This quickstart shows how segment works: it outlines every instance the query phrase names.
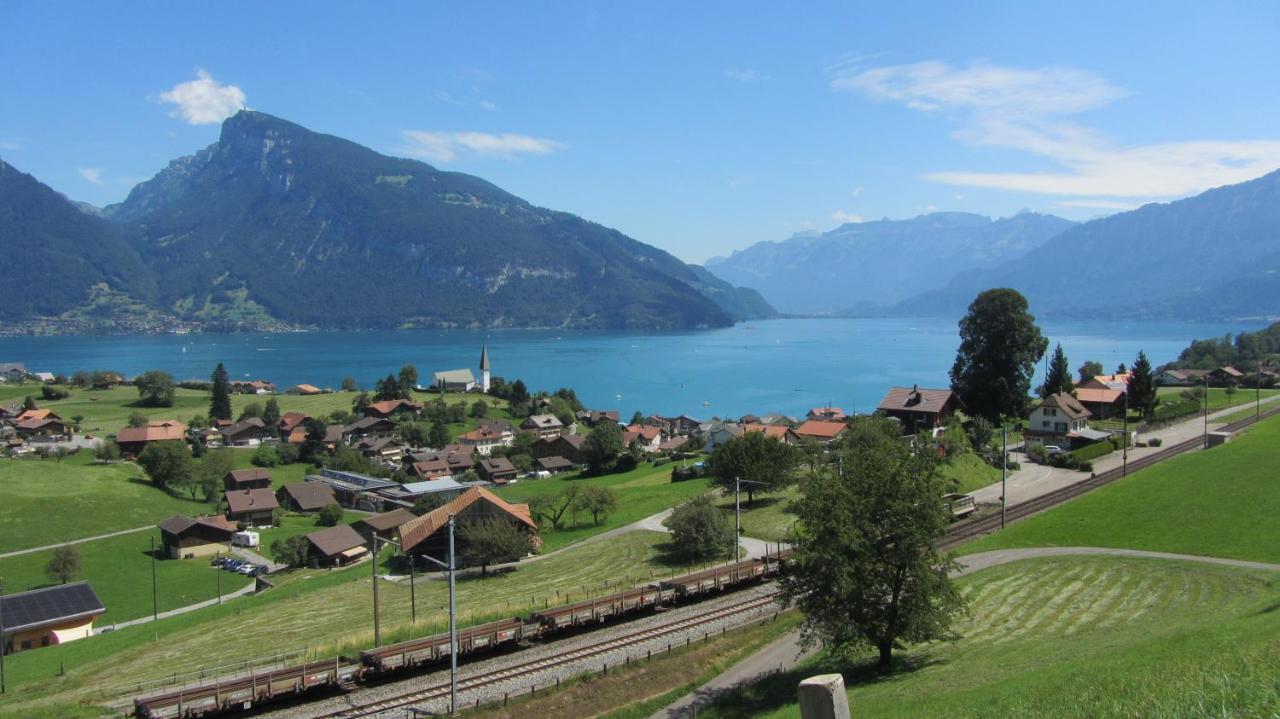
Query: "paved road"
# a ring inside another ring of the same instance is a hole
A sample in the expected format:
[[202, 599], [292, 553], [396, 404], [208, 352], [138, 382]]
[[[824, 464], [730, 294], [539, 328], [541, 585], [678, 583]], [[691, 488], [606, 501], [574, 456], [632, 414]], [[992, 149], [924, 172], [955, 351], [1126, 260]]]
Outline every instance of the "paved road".
[[[1008, 501], [1010, 505], [1018, 504], [1089, 478], [1091, 473], [1036, 464], [1026, 460], [1025, 454], [1017, 453], [1021, 469], [1010, 474], [1008, 481]], [[1164, 447], [1202, 436], [1204, 429], [1204, 417], [1196, 417], [1147, 433], [1139, 434], [1138, 441], [1145, 442], [1153, 438], [1161, 438]], [[972, 493], [977, 503], [1000, 504], [1001, 484], [997, 482]], [[1120, 467], [1123, 463], [1123, 453], [1117, 452], [1094, 461], [1094, 472], [1098, 473]], [[1224, 424], [1221, 419], [1249, 408], [1245, 404], [1209, 414], [1209, 430], [1213, 431]], [[1130, 461], [1158, 452], [1161, 448], [1145, 447], [1134, 447], [1129, 450]], [[1263, 406], [1280, 400], [1280, 395], [1275, 395], [1262, 399]]]
[[59, 547], [68, 546], [134, 533], [155, 529], [155, 525], [148, 525], [146, 526], [123, 530], [106, 534], [83, 538], [61, 543], [26, 549], [12, 551], [4, 553], [0, 553], [0, 559], [43, 551]]
[[[799, 646], [799, 633], [794, 630], [739, 662], [717, 677], [688, 695], [652, 715], [649, 719], [682, 719], [695, 716], [705, 706], [727, 691], [756, 682], [773, 673], [790, 670], [817, 650], [802, 651]], [[1003, 564], [1034, 558], [1065, 556], [1108, 556], [1131, 557], [1176, 561], [1186, 561], [1268, 571], [1280, 572], [1280, 564], [1181, 554], [1137, 550], [1089, 547], [1052, 547], [997, 550], [961, 557], [961, 569], [952, 576], [962, 576]]]

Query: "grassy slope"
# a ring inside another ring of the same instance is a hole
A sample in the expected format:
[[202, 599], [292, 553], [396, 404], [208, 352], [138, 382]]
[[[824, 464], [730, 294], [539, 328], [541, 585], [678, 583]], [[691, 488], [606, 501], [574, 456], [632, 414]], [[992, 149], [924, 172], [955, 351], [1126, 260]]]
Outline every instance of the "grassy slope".
[[1082, 497], [964, 547], [964, 553], [1009, 547], [1082, 545], [1133, 548], [1275, 562], [1280, 562], [1280, 524], [1275, 521], [1280, 502], [1276, 479], [1280, 474], [1280, 418], [1272, 418], [1245, 432], [1226, 445], [1169, 460], [1098, 489]]
[[140, 469], [130, 464], [97, 465], [92, 463], [92, 452], [82, 450], [64, 461], [26, 459], [18, 460], [0, 459], [0, 552], [39, 546], [148, 525], [177, 513], [208, 512], [208, 505], [169, 495], [146, 482]]
[[1000, 470], [988, 464], [975, 454], [967, 452], [939, 465], [939, 471], [943, 477], [956, 481], [957, 487], [956, 492], [967, 493], [992, 484], [1000, 480]]
[[547, 552], [611, 529], [617, 528], [652, 515], [706, 491], [709, 480], [699, 479], [676, 483], [670, 482], [671, 464], [655, 467], [646, 463], [631, 472], [583, 479], [576, 474], [567, 474], [539, 480], [522, 480], [515, 484], [499, 488], [495, 491], [507, 501], [524, 502], [537, 495], [557, 493], [573, 485], [583, 486], [594, 485], [609, 487], [617, 493], [618, 509], [597, 525], [592, 524], [590, 515], [579, 517], [577, 522], [567, 521], [560, 531], [544, 528], [541, 535]]
[[[367, 563], [342, 571], [304, 570], [289, 584], [256, 597], [250, 597], [142, 627], [129, 628], [89, 640], [18, 655], [6, 659], [9, 685], [20, 690], [0, 704], [0, 716], [6, 712], [5, 701], [23, 716], [35, 715], [39, 708], [56, 717], [70, 702], [104, 700], [122, 676], [135, 680], [168, 676], [176, 666], [191, 670], [289, 651], [308, 651], [314, 655], [330, 655], [339, 648], [349, 651], [371, 643], [370, 591]], [[603, 581], [630, 583], [672, 570], [661, 561], [663, 535], [637, 531], [524, 565], [515, 572], [484, 579], [461, 579], [457, 599], [465, 623], [525, 613], [534, 604], [541, 606], [604, 590]], [[407, 586], [386, 582], [381, 583], [384, 642], [408, 634], [410, 592]], [[447, 588], [443, 581], [422, 582], [417, 589], [418, 621], [414, 634], [434, 632], [446, 623]], [[66, 662], [67, 677], [57, 678], [59, 662]], [[154, 633], [164, 641], [152, 643]], [[302, 583], [314, 585], [302, 592]]]
[[[845, 670], [851, 708], [856, 716], [893, 717], [951, 717], [1250, 716], [1273, 710], [1280, 697], [1273, 675], [1280, 666], [1280, 614], [1272, 612], [1280, 598], [1276, 574], [1154, 560], [1099, 558], [1058, 558], [1021, 562], [988, 570], [964, 581], [973, 614], [957, 627], [961, 640], [918, 648], [905, 656], [908, 670], [883, 678], [862, 669]], [[701, 717], [799, 717], [794, 688], [800, 678], [832, 669], [812, 661], [797, 670], [770, 679], [723, 700]]]

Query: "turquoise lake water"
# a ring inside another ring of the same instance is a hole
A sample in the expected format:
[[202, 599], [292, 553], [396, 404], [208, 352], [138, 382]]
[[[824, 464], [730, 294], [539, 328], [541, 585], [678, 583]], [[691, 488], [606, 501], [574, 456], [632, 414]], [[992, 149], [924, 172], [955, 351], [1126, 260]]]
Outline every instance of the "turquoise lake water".
[[[727, 417], [778, 411], [794, 415], [829, 402], [848, 411], [870, 411], [891, 385], [945, 387], [958, 343], [955, 319], [893, 319], [759, 320], [720, 330], [653, 334], [649, 333], [558, 331], [474, 331], [334, 332], [136, 336], [0, 337], [0, 362], [23, 362], [29, 370], [68, 374], [79, 369], [110, 369], [131, 375], [150, 369], [166, 369], [178, 379], [208, 377], [217, 361], [224, 362], [233, 378], [266, 378], [284, 388], [300, 383], [337, 388], [344, 376], [353, 376], [365, 387], [408, 362], [416, 365], [424, 385], [434, 370], [477, 367], [482, 341], [488, 340], [494, 375], [522, 379], [533, 389], [573, 388], [590, 407], [634, 412]], [[1110, 371], [1144, 349], [1155, 365], [1174, 359], [1190, 340], [1254, 329], [1262, 325], [1237, 324], [1042, 322], [1041, 328], [1052, 343], [1061, 342], [1073, 368], [1091, 358]]]

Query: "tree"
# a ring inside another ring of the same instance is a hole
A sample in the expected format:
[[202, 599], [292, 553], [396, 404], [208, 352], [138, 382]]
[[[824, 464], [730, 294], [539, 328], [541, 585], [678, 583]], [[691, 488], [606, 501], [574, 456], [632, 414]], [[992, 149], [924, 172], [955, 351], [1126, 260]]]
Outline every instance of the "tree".
[[23, 410], [33, 410], [38, 409], [37, 403], [32, 396], [26, 396], [23, 401]]
[[250, 460], [251, 464], [258, 467], [268, 468], [277, 466], [280, 462], [280, 457], [277, 448], [269, 445], [261, 445], [254, 450]]
[[403, 421], [399, 423], [396, 428], [396, 433], [400, 436], [401, 440], [411, 447], [422, 447], [431, 446], [431, 425], [424, 422]]
[[981, 452], [992, 440], [994, 436], [994, 426], [989, 421], [982, 417], [975, 417], [969, 423], [967, 429], [967, 433], [970, 444], [975, 451]]
[[741, 489], [748, 493], [748, 505], [753, 502], [755, 493], [765, 493], [779, 490], [794, 481], [794, 473], [801, 463], [800, 451], [784, 442], [768, 437], [762, 432], [749, 432], [737, 437], [733, 437], [716, 448], [706, 463], [707, 469], [715, 484], [728, 493], [735, 491], [735, 479], [743, 480]]
[[564, 490], [553, 495], [549, 494], [542, 494], [536, 495], [530, 499], [529, 504], [531, 514], [540, 521], [550, 521], [554, 529], [560, 530], [565, 516], [574, 506], [581, 489], [579, 485], [572, 484]]
[[1085, 361], [1078, 369], [1079, 382], [1083, 383], [1094, 377], [1102, 375], [1104, 371], [1102, 364], [1096, 361]]
[[617, 497], [615, 492], [607, 487], [597, 486], [584, 486], [575, 498], [574, 511], [589, 513], [592, 517], [593, 523], [599, 526], [601, 519], [617, 508]]
[[708, 496], [700, 495], [676, 507], [665, 523], [671, 531], [672, 543], [676, 554], [688, 560], [698, 561], [729, 556], [736, 541], [733, 528], [726, 514], [714, 506]]
[[450, 440], [450, 435], [445, 425], [440, 420], [432, 423], [428, 436], [428, 444], [432, 447], [438, 449], [442, 448], [449, 444]]
[[299, 450], [298, 459], [303, 462], [318, 464], [325, 451], [324, 439], [327, 433], [327, 426], [321, 421], [315, 418], [309, 418], [304, 421], [303, 425], [306, 431], [306, 438]]
[[1233, 381], [1229, 381], [1224, 388], [1224, 393], [1229, 400], [1237, 391], [1237, 384]]
[[42, 398], [47, 401], [66, 399], [70, 396], [70, 392], [66, 390], [60, 389], [50, 384], [44, 384], [41, 388]]
[[947, 490], [930, 452], [913, 450], [898, 439], [897, 429], [884, 419], [855, 419], [846, 442], [841, 445], [842, 477], [828, 470], [815, 473], [805, 484], [797, 507], [799, 519], [793, 531], [794, 552], [781, 586], [788, 602], [800, 608], [805, 620], [801, 631], [806, 643], [820, 640], [823, 646], [847, 657], [866, 645], [878, 649], [880, 669], [891, 667], [893, 649], [903, 641], [920, 642], [948, 637], [952, 620], [964, 610], [964, 597], [948, 576], [958, 566], [953, 557], [940, 555], [935, 546], [950, 524], [941, 497]]
[[148, 418], [140, 412], [135, 411], [131, 413], [127, 420], [127, 426], [133, 428], [145, 427], [148, 423]]
[[629, 424], [634, 425], [639, 425], [644, 423], [645, 417], [640, 410], [636, 410], [633, 414], [630, 420]]
[[1117, 366], [1116, 374], [1124, 374], [1128, 372], [1126, 365], [1122, 362]]
[[426, 514], [443, 505], [445, 501], [436, 493], [419, 494], [414, 500], [414, 504], [412, 510], [414, 514], [421, 516]]
[[225, 476], [232, 471], [234, 454], [232, 449], [218, 449], [206, 453], [196, 465], [188, 489], [194, 500], [199, 492], [207, 502], [214, 502], [220, 496]]
[[55, 549], [45, 568], [46, 574], [50, 580], [61, 584], [65, 584], [81, 572], [81, 561], [76, 548], [69, 546], [63, 546]]
[[158, 370], [150, 370], [137, 377], [134, 381], [140, 396], [140, 405], [150, 407], [172, 407], [175, 399], [175, 383], [171, 374]]
[[222, 419], [228, 420], [232, 418], [232, 409], [229, 384], [227, 371], [222, 363], [218, 363], [211, 377], [211, 397], [209, 417], [211, 420]]
[[1040, 393], [1041, 397], [1047, 397], [1051, 395], [1061, 393], [1070, 394], [1075, 388], [1072, 374], [1069, 368], [1069, 364], [1061, 345], [1057, 344], [1050, 361], [1048, 373]]
[[243, 421], [250, 418], [257, 418], [261, 419], [263, 415], [263, 406], [256, 402], [251, 402], [245, 406], [237, 419], [237, 422]]
[[1155, 408], [1159, 402], [1151, 364], [1144, 352], [1140, 350], [1132, 368], [1127, 390], [1129, 404], [1140, 413], [1144, 420], [1151, 421], [1155, 415]]
[[278, 432], [279, 424], [281, 417], [279, 405], [275, 397], [268, 399], [262, 411], [261, 417], [269, 432], [274, 433]]
[[402, 398], [402, 389], [398, 379], [395, 375], [388, 374], [385, 378], [378, 380], [375, 386], [374, 401], [380, 401], [394, 400]]
[[302, 567], [306, 565], [309, 557], [309, 543], [304, 535], [296, 535], [283, 539], [274, 541], [270, 547], [271, 556], [276, 562], [292, 567]]
[[514, 383], [510, 386], [510, 401], [516, 404], [520, 404], [528, 402], [530, 397], [526, 384], [520, 379], [516, 379]]
[[343, 510], [337, 503], [331, 503], [326, 505], [318, 512], [317, 523], [322, 526], [332, 527], [337, 525], [343, 519]]
[[583, 443], [582, 452], [592, 474], [604, 474], [611, 470], [614, 466], [620, 453], [625, 449], [623, 441], [623, 430], [614, 422], [601, 422], [591, 429]]
[[970, 306], [966, 315], [960, 322], [960, 346], [950, 374], [952, 388], [969, 414], [983, 417], [997, 424], [1001, 417], [1021, 417], [1025, 413], [1035, 364], [1045, 351], [1048, 344], [1028, 310], [1027, 300], [1013, 289], [991, 289], [980, 293]]
[[361, 392], [353, 399], [352, 406], [352, 413], [362, 415], [372, 402], [368, 393], [366, 392]]
[[488, 404], [483, 400], [476, 400], [472, 405], [469, 413], [470, 417], [480, 419], [487, 417], [489, 408]]
[[487, 568], [490, 564], [515, 561], [529, 553], [531, 545], [529, 536], [507, 519], [494, 518], [463, 523], [458, 529], [462, 558], [468, 563], [482, 565], [482, 576], [487, 575]]
[[418, 384], [418, 372], [416, 368], [413, 364], [406, 364], [399, 370], [398, 377], [398, 382], [402, 397], [406, 398], [411, 398], [414, 391]]
[[100, 461], [105, 462], [115, 461], [120, 459], [121, 453], [119, 445], [113, 440], [107, 439], [99, 443], [95, 450], [95, 458]]
[[347, 376], [342, 379], [341, 386], [341, 390], [344, 392], [354, 392], [358, 390], [358, 386], [355, 378], [351, 376]]
[[153, 483], [161, 487], [175, 489], [188, 482], [191, 476], [191, 456], [185, 444], [179, 440], [149, 442], [136, 459]]

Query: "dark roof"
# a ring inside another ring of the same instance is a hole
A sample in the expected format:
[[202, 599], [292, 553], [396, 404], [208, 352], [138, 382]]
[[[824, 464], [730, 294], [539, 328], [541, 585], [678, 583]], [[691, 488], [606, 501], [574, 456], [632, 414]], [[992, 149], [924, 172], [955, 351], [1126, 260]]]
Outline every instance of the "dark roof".
[[482, 344], [482, 352], [479, 367], [481, 371], [487, 371], [491, 369], [490, 361], [487, 350], [487, 343]]
[[34, 628], [52, 623], [102, 614], [107, 610], [88, 582], [82, 581], [6, 595], [0, 598], [5, 632], [12, 632]]
[[233, 482], [238, 484], [247, 482], [265, 480], [269, 482], [271, 479], [271, 473], [268, 469], [262, 468], [248, 468], [233, 470], [228, 473]]
[[551, 456], [537, 460], [537, 464], [544, 469], [550, 471], [554, 470], [571, 469], [574, 465], [563, 457], [557, 456]]
[[255, 417], [251, 417], [235, 423], [229, 427], [222, 429], [223, 434], [229, 436], [237, 435], [253, 429], [264, 430], [266, 426], [262, 419]]
[[1068, 394], [1062, 393], [1056, 393], [1042, 400], [1039, 407], [1052, 407], [1061, 410], [1068, 418], [1075, 419], [1080, 419], [1092, 415], [1076, 398]]
[[220, 516], [192, 518], [184, 515], [176, 515], [161, 522], [158, 527], [162, 532], [175, 535], [180, 535], [195, 526], [201, 525], [231, 534], [236, 531], [236, 527], [228, 522], [224, 517]]
[[505, 457], [483, 459], [480, 464], [484, 472], [488, 474], [512, 472], [517, 471], [514, 465]]
[[320, 509], [330, 504], [336, 504], [337, 500], [331, 487], [323, 482], [297, 482], [284, 485], [281, 490], [287, 494], [301, 511], [312, 511]]
[[269, 489], [263, 488], [227, 491], [225, 494], [228, 510], [231, 514], [237, 514], [245, 512], [264, 511], [270, 511], [276, 509], [279, 505], [276, 498]]
[[354, 524], [358, 525], [362, 524], [378, 531], [384, 531], [397, 528], [408, 521], [413, 519], [417, 516], [407, 509], [400, 508], [395, 510], [365, 517]]
[[905, 411], [929, 414], [937, 414], [945, 410], [955, 397], [952, 391], [948, 389], [924, 389], [916, 387], [892, 387], [878, 406], [878, 410], [891, 411]]
[[366, 544], [364, 539], [351, 525], [337, 525], [306, 535], [306, 537], [319, 553], [327, 557], [336, 555], [348, 550]]
[[533, 531], [537, 532], [538, 526], [532, 518], [527, 504], [512, 504], [507, 502], [483, 487], [473, 486], [449, 502], [422, 516], [405, 523], [397, 529], [402, 549], [407, 552], [431, 536], [447, 524], [450, 515], [460, 515], [475, 503], [484, 502], [509, 515]]

